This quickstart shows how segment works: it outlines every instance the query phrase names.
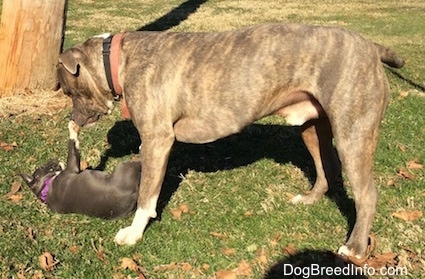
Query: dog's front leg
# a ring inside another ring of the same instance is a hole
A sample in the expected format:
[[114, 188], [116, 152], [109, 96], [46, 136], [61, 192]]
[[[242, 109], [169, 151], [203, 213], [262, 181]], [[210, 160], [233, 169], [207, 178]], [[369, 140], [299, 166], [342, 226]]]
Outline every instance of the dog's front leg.
[[131, 226], [119, 230], [115, 238], [115, 243], [122, 245], [132, 245], [142, 238], [145, 229], [150, 219], [157, 217], [156, 207], [161, 188], [166, 170], [169, 154], [174, 141], [174, 133], [167, 133], [166, 135], [142, 136], [142, 141], [143, 143], [141, 152], [142, 162], [142, 177], [139, 191], [138, 206]]
[[79, 127], [74, 121], [70, 120], [68, 124], [69, 135], [68, 148], [67, 164], [66, 169], [70, 171], [75, 173], [79, 173], [80, 171], [80, 159], [79, 144], [78, 135], [79, 131]]

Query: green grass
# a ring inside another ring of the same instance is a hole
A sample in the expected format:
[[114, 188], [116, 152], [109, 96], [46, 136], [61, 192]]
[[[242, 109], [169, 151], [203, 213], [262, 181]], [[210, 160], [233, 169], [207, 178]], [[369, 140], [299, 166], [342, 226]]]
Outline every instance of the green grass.
[[[122, 258], [133, 258], [148, 278], [213, 278], [218, 270], [235, 270], [243, 259], [251, 264], [253, 278], [262, 278], [278, 261], [326, 261], [328, 250], [336, 251], [344, 241], [353, 215], [349, 187], [347, 196], [339, 194], [332, 198], [326, 197], [314, 206], [290, 205], [288, 195], [308, 191], [314, 167], [296, 129], [281, 127], [279, 118], [272, 117], [260, 121], [237, 135], [206, 145], [175, 144], [171, 155], [162, 198], [163, 210], [160, 221], [152, 222], [142, 241], [131, 247], [116, 246], [112, 241], [118, 229], [131, 223], [132, 217], [108, 221], [76, 215], [63, 215], [52, 213], [39, 203], [27, 188], [21, 189], [22, 198], [18, 202], [0, 199], [0, 277], [5, 278], [18, 278], [18, 272], [29, 278], [36, 275], [52, 278], [114, 278], [137, 277], [137, 272], [121, 268]], [[404, 79], [387, 71], [393, 94], [382, 128], [375, 163], [375, 180], [380, 196], [377, 214], [372, 231], [376, 233], [377, 243], [375, 253], [395, 252], [401, 260], [406, 259], [410, 278], [425, 278], [424, 251], [424, 217], [411, 222], [402, 221], [390, 215], [397, 210], [422, 210], [425, 206], [425, 170], [407, 170], [415, 176], [413, 180], [400, 178], [396, 172], [401, 168], [407, 169], [405, 163], [417, 157], [425, 164], [425, 121], [424, 112], [425, 60], [424, 56], [425, 4], [418, 0], [401, 3], [394, 0], [378, 1], [292, 1], [228, 1], [210, 0], [193, 9], [190, 5], [173, 12], [173, 17], [156, 22], [156, 27], [172, 26], [173, 31], [215, 31], [268, 22], [295, 22], [341, 26], [359, 33], [372, 40], [391, 46], [407, 60], [406, 67], [397, 71]], [[31, 172], [51, 158], [65, 159], [69, 108], [50, 116], [13, 116], [0, 118], [0, 141], [6, 143], [16, 142], [17, 147], [10, 151], [0, 150], [0, 196], [8, 193], [13, 182], [20, 182], [18, 172]], [[104, 1], [70, 0], [65, 42], [67, 48], [99, 33], [139, 29], [171, 12], [185, 1]], [[95, 127], [81, 130], [82, 157], [93, 167], [105, 162], [106, 171], [111, 171], [119, 162], [133, 158], [139, 143], [137, 135], [129, 122], [122, 122], [116, 109], [113, 114], [105, 117]], [[51, 253], [59, 262], [51, 272], [41, 270], [38, 258], [45, 252]], [[282, 249], [292, 242], [301, 253], [293, 258], [287, 256]], [[190, 210], [176, 220], [170, 211], [186, 204]], [[267, 263], [259, 263], [260, 251], [266, 255]], [[222, 249], [234, 248], [234, 253], [227, 255]], [[395, 186], [386, 186], [390, 179], [395, 179]], [[400, 92], [409, 93], [407, 97], [399, 98]], [[183, 263], [191, 264], [189, 270], [184, 270]], [[186, 11], [193, 11], [187, 18]]]

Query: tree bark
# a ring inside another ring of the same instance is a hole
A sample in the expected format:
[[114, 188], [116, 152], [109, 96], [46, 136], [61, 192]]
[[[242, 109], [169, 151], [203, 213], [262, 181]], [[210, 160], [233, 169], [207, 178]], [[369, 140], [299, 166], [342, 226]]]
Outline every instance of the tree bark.
[[65, 17], [66, 0], [3, 0], [0, 28], [0, 97], [14, 94], [19, 91], [37, 89], [52, 89], [57, 85], [56, 68], [55, 69], [62, 46]]

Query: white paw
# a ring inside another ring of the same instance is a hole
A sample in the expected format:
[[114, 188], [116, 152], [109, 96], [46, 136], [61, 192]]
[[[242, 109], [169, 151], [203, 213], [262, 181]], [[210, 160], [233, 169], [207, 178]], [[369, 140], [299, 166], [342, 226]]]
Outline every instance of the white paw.
[[131, 226], [127, 227], [119, 230], [117, 234], [114, 239], [115, 242], [120, 245], [134, 245], [138, 240], [142, 238], [143, 234], [143, 229], [140, 233], [140, 230]]
[[338, 254], [341, 255], [348, 257], [354, 257], [359, 260], [362, 259], [362, 256], [358, 255], [354, 255], [354, 251], [350, 249], [345, 245], [341, 246], [338, 250]]
[[291, 203], [293, 204], [296, 204], [303, 203], [303, 195], [297, 195], [291, 199]]

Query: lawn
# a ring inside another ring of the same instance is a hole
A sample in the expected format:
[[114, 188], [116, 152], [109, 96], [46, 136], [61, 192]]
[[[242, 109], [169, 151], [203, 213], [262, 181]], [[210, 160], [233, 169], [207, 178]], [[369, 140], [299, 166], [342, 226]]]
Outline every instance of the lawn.
[[[23, 184], [17, 173], [29, 173], [52, 158], [66, 159], [67, 124], [71, 107], [70, 100], [59, 92], [36, 90], [31, 95], [23, 94], [14, 98], [0, 99], [0, 253], [0, 278], [279, 278], [283, 278], [281, 271], [285, 264], [302, 267], [314, 264], [335, 267], [341, 266], [340, 259], [333, 254], [345, 240], [354, 217], [354, 207], [348, 182], [343, 189], [335, 189], [314, 206], [292, 205], [289, 199], [294, 195], [308, 191], [314, 178], [314, 165], [300, 138], [298, 128], [282, 127], [280, 118], [270, 117], [259, 121], [236, 135], [205, 145], [175, 144], [171, 155], [160, 204], [161, 217], [150, 224], [142, 241], [131, 247], [122, 247], [115, 244], [113, 238], [118, 229], [131, 223], [132, 217], [109, 221], [77, 215], [61, 215], [48, 211]], [[339, 26], [359, 33], [369, 39], [391, 47], [406, 60], [406, 66], [399, 70], [386, 70], [393, 95], [382, 126], [379, 144], [375, 159], [374, 178], [380, 197], [372, 234], [376, 243], [369, 264], [379, 267], [405, 267], [410, 278], [425, 278], [425, 219], [422, 215], [425, 204], [425, 112], [425, 2], [421, 0], [347, 1], [305, 1], [192, 0], [184, 1], [125, 0], [119, 1], [69, 0], [66, 26], [65, 47], [69, 47], [97, 34], [125, 30], [192, 31], [217, 31], [270, 22], [287, 22]], [[81, 130], [81, 156], [87, 165], [111, 171], [119, 162], [136, 157], [140, 142], [130, 121], [121, 121], [119, 112], [116, 108], [112, 114], [104, 117], [96, 126]], [[7, 195], [13, 187], [20, 187], [17, 192]], [[291, 278], [307, 278], [300, 274]]]

